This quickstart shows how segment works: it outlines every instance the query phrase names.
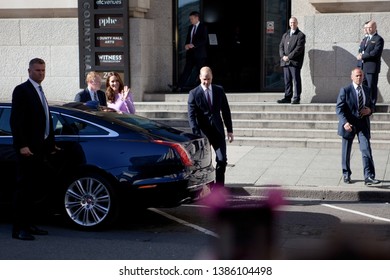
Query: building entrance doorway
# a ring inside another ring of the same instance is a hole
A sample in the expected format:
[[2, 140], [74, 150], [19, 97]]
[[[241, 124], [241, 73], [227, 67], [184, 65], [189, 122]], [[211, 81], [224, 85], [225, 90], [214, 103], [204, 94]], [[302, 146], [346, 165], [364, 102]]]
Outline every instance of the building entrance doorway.
[[[202, 21], [207, 25], [209, 36], [208, 56], [207, 63], [213, 70], [214, 82], [222, 85], [227, 92], [279, 92], [284, 90], [282, 69], [279, 65], [279, 44], [282, 34], [287, 31], [290, 11], [290, 0], [243, 0], [239, 2], [222, 0], [203, 0], [199, 1], [179, 0], [177, 14], [178, 34], [176, 78], [180, 75], [185, 63], [185, 52], [180, 51], [184, 45], [185, 35], [189, 25], [188, 16], [192, 9], [200, 11]], [[193, 83], [199, 73], [193, 73]]]

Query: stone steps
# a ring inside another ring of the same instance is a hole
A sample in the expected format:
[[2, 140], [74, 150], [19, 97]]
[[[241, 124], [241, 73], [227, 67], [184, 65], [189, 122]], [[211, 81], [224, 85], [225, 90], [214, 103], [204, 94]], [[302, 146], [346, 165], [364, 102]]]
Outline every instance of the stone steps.
[[[294, 105], [288, 104], [279, 104], [275, 101], [282, 98], [283, 94], [279, 93], [227, 93], [232, 115], [235, 140], [231, 145], [243, 145], [269, 147], [299, 147], [322, 148], [340, 148], [341, 140], [337, 133], [338, 118], [335, 112], [335, 103], [314, 103]], [[190, 131], [187, 118], [187, 94], [147, 94], [144, 102], [136, 102], [137, 114], [147, 117], [185, 131]], [[390, 108], [389, 104], [377, 104], [377, 111], [371, 118], [372, 140], [372, 147], [378, 149], [390, 149]]]

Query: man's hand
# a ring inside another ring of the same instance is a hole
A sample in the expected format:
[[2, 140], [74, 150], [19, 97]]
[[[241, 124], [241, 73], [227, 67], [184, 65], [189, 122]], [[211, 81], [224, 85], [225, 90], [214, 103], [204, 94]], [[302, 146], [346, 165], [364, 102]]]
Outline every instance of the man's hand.
[[360, 111], [359, 113], [361, 117], [367, 116], [371, 114], [371, 109], [368, 107], [363, 107]]
[[194, 45], [192, 44], [186, 44], [185, 46], [185, 50], [188, 50], [194, 48]]
[[344, 124], [344, 129], [348, 132], [352, 132], [352, 128], [353, 126], [348, 122]]
[[228, 139], [229, 143], [233, 142], [234, 138], [233, 133], [228, 133]]
[[23, 156], [29, 157], [27, 156], [31, 156], [34, 154], [30, 151], [29, 147], [24, 147], [20, 149], [20, 154]]

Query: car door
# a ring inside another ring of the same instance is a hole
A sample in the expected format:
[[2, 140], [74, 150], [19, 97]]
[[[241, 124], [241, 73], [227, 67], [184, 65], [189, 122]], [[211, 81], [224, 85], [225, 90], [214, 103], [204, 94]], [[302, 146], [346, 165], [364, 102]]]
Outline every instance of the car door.
[[11, 112], [11, 106], [4, 105], [0, 105], [0, 168], [1, 172], [0, 183], [0, 205], [10, 204], [12, 200], [12, 194], [14, 187], [16, 183], [16, 154], [13, 145], [12, 135], [9, 121]]

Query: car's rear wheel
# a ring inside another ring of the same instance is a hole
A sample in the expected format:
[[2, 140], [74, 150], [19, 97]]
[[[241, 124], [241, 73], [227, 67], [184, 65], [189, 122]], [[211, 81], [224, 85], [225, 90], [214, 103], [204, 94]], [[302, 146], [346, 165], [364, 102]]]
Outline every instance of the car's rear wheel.
[[66, 216], [71, 223], [83, 229], [96, 229], [104, 227], [110, 224], [114, 221], [117, 214], [117, 208], [115, 196], [112, 186], [109, 181], [97, 174], [89, 174], [77, 178], [71, 182], [66, 187], [64, 201]]

